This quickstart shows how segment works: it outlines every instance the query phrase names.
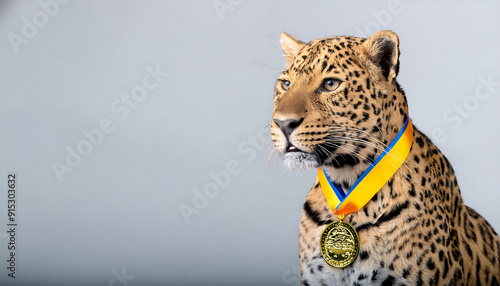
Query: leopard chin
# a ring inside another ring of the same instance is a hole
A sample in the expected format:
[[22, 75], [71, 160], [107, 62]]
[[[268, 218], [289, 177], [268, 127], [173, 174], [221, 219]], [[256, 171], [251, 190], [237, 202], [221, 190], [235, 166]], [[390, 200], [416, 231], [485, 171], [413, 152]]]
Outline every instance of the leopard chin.
[[298, 169], [303, 170], [313, 168], [317, 168], [319, 165], [317, 156], [313, 154], [302, 152], [289, 152], [284, 155], [284, 160], [283, 162], [286, 167], [290, 169]]

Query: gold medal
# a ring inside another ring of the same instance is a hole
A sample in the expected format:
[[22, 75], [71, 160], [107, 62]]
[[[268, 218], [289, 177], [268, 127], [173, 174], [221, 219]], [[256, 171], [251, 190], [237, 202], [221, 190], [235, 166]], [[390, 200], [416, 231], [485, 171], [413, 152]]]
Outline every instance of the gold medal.
[[328, 205], [331, 209], [333, 213], [339, 217], [339, 221], [331, 223], [323, 232], [320, 239], [320, 250], [324, 259], [329, 265], [339, 268], [343, 268], [352, 264], [358, 255], [359, 249], [359, 238], [354, 228], [349, 224], [342, 221], [345, 216], [356, 212], [365, 206], [373, 197], [390, 179], [395, 174], [406, 159], [410, 151], [413, 140], [413, 127], [409, 117], [405, 123], [391, 143], [358, 178], [354, 184], [348, 191], [343, 189], [341, 186], [331, 181], [327, 175], [324, 167], [318, 167], [318, 180]]
[[320, 247], [321, 253], [325, 261], [330, 265], [337, 268], [343, 268], [353, 263], [357, 256], [359, 251], [359, 239], [356, 231], [351, 225], [340, 220], [341, 221], [334, 222], [327, 226], [323, 232], [320, 241]]

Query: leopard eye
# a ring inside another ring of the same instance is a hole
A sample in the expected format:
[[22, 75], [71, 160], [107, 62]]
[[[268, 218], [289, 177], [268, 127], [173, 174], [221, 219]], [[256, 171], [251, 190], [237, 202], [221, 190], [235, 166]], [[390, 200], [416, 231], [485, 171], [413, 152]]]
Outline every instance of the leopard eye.
[[281, 85], [282, 89], [286, 91], [286, 89], [287, 91], [290, 85], [290, 81], [286, 80], [282, 80], [284, 81], [281, 81]]
[[325, 79], [323, 83], [322, 88], [326, 91], [330, 92], [334, 91], [339, 87], [340, 83], [340, 81], [333, 79]]

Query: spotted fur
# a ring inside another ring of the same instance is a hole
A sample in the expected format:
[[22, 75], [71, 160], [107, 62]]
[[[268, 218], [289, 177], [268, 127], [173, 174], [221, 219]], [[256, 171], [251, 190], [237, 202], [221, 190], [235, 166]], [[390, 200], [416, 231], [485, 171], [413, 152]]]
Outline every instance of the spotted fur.
[[[357, 230], [360, 241], [360, 252], [354, 264], [342, 269], [334, 268], [325, 263], [320, 253], [319, 238], [326, 226], [337, 219], [329, 208], [317, 180], [304, 202], [300, 225], [299, 252], [302, 285], [500, 285], [500, 238], [484, 218], [463, 203], [456, 177], [451, 164], [430, 139], [414, 127], [413, 144], [409, 154], [401, 168], [361, 210], [345, 218]], [[382, 31], [367, 39], [345, 36], [320, 39], [304, 43], [283, 32], [281, 41], [288, 64], [287, 69], [279, 76], [274, 95], [274, 110], [271, 132], [276, 149], [285, 156], [285, 164], [291, 167], [302, 168], [324, 166], [330, 179], [348, 191], [358, 177], [394, 138], [409, 116], [406, 96], [396, 80], [399, 68], [399, 38], [392, 31]]]

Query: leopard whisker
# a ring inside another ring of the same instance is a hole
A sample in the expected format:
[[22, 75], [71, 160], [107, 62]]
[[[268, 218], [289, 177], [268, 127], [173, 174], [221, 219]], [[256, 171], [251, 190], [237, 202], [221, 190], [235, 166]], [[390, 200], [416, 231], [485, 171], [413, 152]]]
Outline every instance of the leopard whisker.
[[[358, 132], [354, 133], [350, 133], [349, 135], [351, 136], [356, 135], [354, 136], [358, 136], [362, 134], [366, 134], [368, 137], [373, 139], [378, 142], [382, 145], [386, 147], [388, 146], [388, 145], [384, 143], [378, 138], [374, 136], [369, 132], [368, 131], [356, 128], [350, 128], [347, 131], [342, 128], [342, 130], [333, 130], [334, 128], [336, 129], [337, 127], [333, 127], [328, 131], [331, 133], [341, 133], [341, 131], [343, 135], [347, 135], [348, 134], [344, 134], [348, 131], [354, 130]], [[341, 129], [340, 128], [340, 127], [337, 128]], [[359, 132], [359, 134], [356, 133]]]
[[[409, 173], [413, 173], [413, 172], [406, 163], [397, 157], [390, 153], [385, 153], [400, 161], [402, 163], [401, 167], [402, 166], [407, 169]], [[364, 162], [372, 164], [373, 163], [375, 159], [371, 159], [366, 157], [362, 155], [358, 152], [354, 154], [356, 154], [363, 158]], [[332, 144], [329, 146], [335, 146], [339, 148], [343, 147], [346, 148], [343, 146], [337, 144], [339, 143], [329, 142], [325, 143], [328, 144]], [[351, 139], [345, 140], [347, 139], [343, 138], [344, 140], [342, 141], [350, 141], [348, 140], [355, 141]], [[402, 167], [398, 168], [398, 171], [402, 173], [403, 172], [399, 169]], [[380, 148], [381, 151], [386, 150], [381, 148]], [[391, 163], [392, 165], [396, 167], [396, 165]], [[374, 143], [368, 142], [365, 143], [369, 143], [373, 144]], [[408, 179], [409, 179], [406, 175], [405, 177]], [[375, 147], [378, 148], [380, 147]]]

